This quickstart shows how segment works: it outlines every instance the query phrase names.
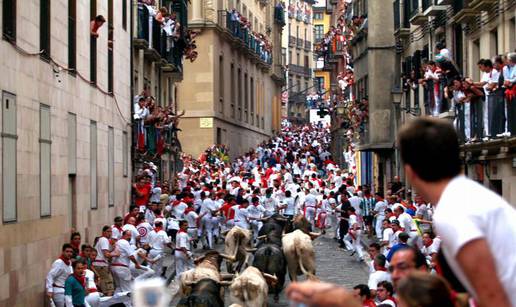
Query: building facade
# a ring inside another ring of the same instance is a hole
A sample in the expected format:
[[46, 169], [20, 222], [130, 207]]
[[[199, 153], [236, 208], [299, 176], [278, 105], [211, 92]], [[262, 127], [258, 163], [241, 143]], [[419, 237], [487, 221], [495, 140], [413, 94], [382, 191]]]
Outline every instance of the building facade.
[[[412, 80], [425, 79], [425, 64], [429, 61], [439, 61], [438, 43], [442, 44], [450, 54], [450, 59], [462, 77], [468, 77], [477, 82], [482, 78], [477, 64], [480, 59], [492, 59], [497, 55], [503, 55], [516, 50], [516, 24], [515, 19], [516, 1], [507, 0], [462, 0], [458, 1], [436, 0], [407, 1], [397, 0], [392, 3], [395, 9], [394, 20], [397, 49], [396, 70], [396, 80], [400, 80], [399, 93], [401, 97], [397, 113], [397, 118], [393, 125], [398, 126], [416, 116], [429, 115], [456, 121], [460, 117], [459, 108], [454, 108], [452, 100], [443, 98], [444, 88], [437, 91]], [[493, 138], [479, 142], [465, 143], [465, 139], [461, 138], [463, 143], [462, 150], [464, 161], [464, 171], [471, 178], [489, 187], [501, 195], [512, 204], [516, 204], [516, 161], [514, 157], [516, 150], [514, 133], [512, 137]], [[397, 156], [395, 172], [403, 177], [402, 167]], [[441, 107], [436, 110], [433, 95], [443, 101]], [[464, 130], [458, 126], [458, 133], [463, 136]], [[403, 86], [408, 80], [413, 86]]]
[[180, 140], [185, 153], [198, 157], [200, 153], [213, 144], [225, 144], [229, 146], [231, 156], [237, 156], [269, 138], [280, 129], [281, 115], [281, 88], [285, 81], [281, 51], [281, 35], [284, 22], [281, 18], [282, 7], [280, 2], [240, 0], [203, 2], [199, 0], [193, 0], [189, 12], [188, 24], [190, 29], [200, 32], [196, 39], [200, 57], [194, 62], [188, 62], [184, 64], [183, 82], [177, 88], [177, 109], [187, 111], [181, 121]]
[[[111, 224], [115, 216], [123, 214], [128, 208], [130, 189], [131, 94], [130, 89], [130, 35], [131, 23], [129, 1], [68, 1], [2, 0], [2, 37], [0, 51], [2, 55], [0, 85], [2, 100], [1, 184], [0, 265], [0, 306], [41, 306], [44, 299], [44, 284], [47, 271], [60, 252], [63, 243], [69, 242], [71, 230], [80, 231], [84, 242], [93, 243], [94, 238], [99, 235], [103, 225]], [[90, 20], [102, 14], [108, 22], [97, 31], [98, 38], [91, 35]]]
[[[170, 109], [170, 114], [178, 114], [177, 91], [177, 84], [182, 81], [184, 68], [183, 64], [185, 51], [189, 46], [189, 30], [187, 26], [188, 10], [187, 0], [161, 0], [152, 5], [145, 5], [132, 0], [132, 15], [134, 22], [132, 28], [132, 93], [135, 105], [142, 92], [146, 97], [153, 97], [155, 107], [164, 110]], [[177, 170], [181, 152], [181, 145], [177, 138], [176, 126], [168, 124], [143, 123], [134, 120], [133, 124], [136, 128], [140, 124], [145, 132], [146, 139], [145, 146], [138, 146], [138, 132], [133, 131], [133, 147], [134, 169], [141, 167], [141, 162], [152, 162], [160, 168], [161, 180], [172, 181]], [[175, 14], [175, 24], [185, 25], [179, 32], [178, 39], [171, 45], [162, 37], [167, 35], [162, 26], [153, 18], [160, 8], [166, 8], [168, 14]], [[161, 150], [157, 144], [163, 144]], [[148, 22], [150, 17], [153, 22]]]
[[[326, 1], [319, 1], [313, 5], [313, 34], [314, 44], [319, 44], [323, 41], [325, 34], [330, 30], [331, 13], [331, 9], [329, 10], [326, 5]], [[331, 94], [330, 87], [331, 89], [330, 72], [325, 70], [324, 69], [324, 58], [315, 55], [314, 71], [315, 83], [315, 90], [319, 93], [321, 93], [322, 99], [326, 101], [330, 98]]]
[[313, 96], [316, 92], [313, 72], [314, 66], [313, 41], [313, 4], [316, 2], [309, 0], [290, 0], [287, 8], [288, 22], [288, 50], [287, 54], [288, 68], [288, 79], [287, 86], [289, 94], [287, 107], [288, 118], [294, 122], [307, 122], [309, 119], [309, 113], [310, 105], [307, 96]]

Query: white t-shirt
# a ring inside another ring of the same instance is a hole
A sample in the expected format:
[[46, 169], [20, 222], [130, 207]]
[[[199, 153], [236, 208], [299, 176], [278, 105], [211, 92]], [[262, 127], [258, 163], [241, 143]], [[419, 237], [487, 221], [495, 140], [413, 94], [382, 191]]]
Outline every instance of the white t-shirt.
[[139, 233], [137, 229], [134, 225], [130, 224], [125, 224], [122, 229], [124, 230], [122, 231], [130, 230], [131, 232], [131, 237], [130, 244], [134, 246], [136, 246], [136, 240], [139, 235]]
[[140, 243], [144, 244], [149, 243], [149, 234], [153, 229], [153, 227], [147, 222], [142, 222], [144, 223], [140, 223], [136, 228], [140, 237]]
[[94, 264], [96, 266], [108, 266], [108, 262], [106, 258], [104, 256], [103, 250], [111, 251], [111, 247], [108, 239], [104, 237], [100, 237], [96, 245], [95, 246], [96, 252], [97, 250], [97, 255], [95, 259]]
[[383, 234], [382, 241], [385, 241], [389, 243], [385, 246], [389, 249], [392, 248], [393, 245], [392, 244], [394, 241], [392, 237], [394, 236], [394, 234], [393, 229], [389, 227], [390, 228], [386, 228], [383, 230]]
[[250, 205], [249, 205], [247, 209], [249, 216], [249, 217], [256, 218], [260, 218], [262, 217], [264, 212], [265, 212], [265, 208], [260, 204], [256, 205], [256, 206], [252, 204]]
[[385, 216], [385, 210], [387, 207], [387, 203], [384, 201], [380, 201], [375, 204], [374, 210], [377, 212], [378, 216], [377, 218], [383, 220]]
[[400, 226], [403, 228], [406, 233], [408, 233], [412, 231], [416, 231], [416, 227], [414, 222], [412, 218], [408, 213], [404, 212], [403, 213], [399, 215], [398, 220], [400, 222]]
[[197, 226], [197, 222], [198, 214], [194, 211], [190, 211], [185, 215], [185, 219], [188, 223], [188, 227], [191, 228], [196, 228]]
[[165, 247], [165, 245], [171, 242], [170, 239], [165, 231], [161, 230], [160, 229], [157, 233], [154, 229], [150, 234], [149, 240], [150, 246], [151, 244], [152, 249], [156, 250], [163, 251]]
[[285, 202], [286, 207], [284, 210], [284, 214], [287, 215], [294, 215], [295, 213], [295, 203], [294, 198], [290, 197], [284, 199], [284, 204]]
[[121, 239], [116, 242], [116, 246], [115, 248], [120, 252], [120, 256], [116, 257], [113, 258], [112, 263], [117, 264], [122, 264], [128, 266], [129, 266], [130, 262], [130, 261], [129, 257], [133, 255], [135, 251], [133, 247], [131, 247], [131, 246], [127, 240]]
[[391, 277], [389, 273], [385, 271], [379, 271], [377, 270], [375, 271], [369, 275], [368, 286], [371, 290], [375, 290], [377, 289], [377, 285], [378, 283], [383, 281], [387, 281], [391, 282]]
[[184, 248], [188, 251], [190, 251], [190, 238], [188, 234], [188, 233], [180, 231], [176, 234], [176, 249], [179, 249]]
[[513, 306], [516, 306], [516, 284], [515, 280], [516, 272], [516, 210], [498, 195], [479, 184], [463, 176], [456, 176], [447, 186], [443, 192], [434, 214], [434, 225], [437, 233], [442, 239], [441, 247], [448, 262], [453, 271], [468, 291], [476, 297], [476, 293], [456, 260], [459, 251], [468, 243], [477, 239], [485, 239], [491, 251], [495, 262], [497, 275], [507, 294]]

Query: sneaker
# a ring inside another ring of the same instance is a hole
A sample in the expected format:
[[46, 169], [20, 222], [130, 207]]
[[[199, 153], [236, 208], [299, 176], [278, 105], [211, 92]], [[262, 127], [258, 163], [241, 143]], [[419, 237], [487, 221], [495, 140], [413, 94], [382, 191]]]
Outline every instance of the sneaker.
[[505, 133], [500, 133], [495, 136], [499, 138], [506, 136], [505, 135]]
[[482, 138], [482, 141], [485, 142], [489, 141], [489, 137], [486, 137]]
[[505, 132], [504, 135], [506, 137], [511, 137], [511, 132]]

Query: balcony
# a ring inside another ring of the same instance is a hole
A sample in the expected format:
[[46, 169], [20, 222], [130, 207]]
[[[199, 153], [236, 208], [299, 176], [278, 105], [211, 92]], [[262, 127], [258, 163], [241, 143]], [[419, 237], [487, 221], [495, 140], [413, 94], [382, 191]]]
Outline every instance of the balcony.
[[286, 24], [285, 19], [285, 14], [283, 8], [284, 7], [279, 7], [277, 5], [274, 9], [274, 20], [276, 24], [283, 28]]
[[487, 11], [491, 9], [493, 5], [498, 3], [498, 0], [470, 0], [469, 3], [469, 8], [470, 8], [478, 12]]
[[279, 64], [275, 64], [273, 69], [273, 73], [271, 76], [273, 80], [282, 86], [286, 85], [286, 70], [284, 66]]
[[[165, 32], [161, 30], [161, 25], [155, 20], [149, 25], [149, 13], [146, 7], [138, 7], [138, 16], [135, 28], [135, 37], [133, 37], [133, 45], [136, 50], [144, 50], [144, 56], [151, 61], [158, 62], [164, 71], [174, 73], [182, 71], [182, 60], [184, 53], [184, 51], [178, 47], [167, 47], [166, 43], [167, 37]], [[178, 21], [183, 22], [183, 19], [186, 18], [187, 12], [187, 4], [183, 1], [177, 1], [173, 7], [174, 12], [176, 12]], [[185, 34], [187, 30], [185, 29], [181, 34], [180, 40], [185, 41]]]
[[445, 5], [439, 5], [437, 4], [437, 0], [423, 0], [423, 12], [424, 16], [436, 16], [440, 13], [447, 10], [447, 6]]
[[289, 47], [294, 47], [296, 44], [296, 38], [293, 36], [289, 36]]
[[290, 73], [304, 76], [305, 77], [310, 78], [312, 74], [312, 72], [310, 68], [309, 67], [292, 64], [289, 64], [288, 68], [289, 72]]
[[301, 38], [297, 38], [297, 42], [296, 47], [300, 49], [303, 48], [303, 39]]
[[413, 10], [410, 16], [411, 16], [409, 20], [410, 24], [415, 25], [421, 25], [425, 24], [428, 20], [428, 17], [424, 15], [421, 8], [417, 8]]
[[304, 46], [305, 50], [310, 51], [312, 48], [312, 42], [310, 41], [305, 41], [305, 45]]
[[454, 15], [451, 20], [452, 22], [457, 23], [468, 23], [474, 20], [480, 13], [480, 12], [468, 7], [468, 0], [455, 0], [453, 3], [453, 7]]
[[270, 69], [273, 60], [271, 52], [264, 48], [264, 46], [248, 29], [243, 27], [239, 22], [231, 20], [231, 13], [221, 9], [218, 13], [218, 26], [237, 48], [239, 48], [248, 54], [251, 60], [265, 69]]

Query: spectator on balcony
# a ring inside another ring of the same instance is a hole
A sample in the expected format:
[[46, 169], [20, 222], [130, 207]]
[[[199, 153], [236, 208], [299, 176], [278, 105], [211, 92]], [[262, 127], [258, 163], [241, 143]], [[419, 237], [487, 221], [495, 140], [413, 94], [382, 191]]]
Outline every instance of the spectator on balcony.
[[95, 19], [91, 21], [90, 26], [91, 37], [96, 38], [99, 36], [98, 31], [101, 26], [106, 22], [106, 19], [101, 15], [99, 15], [95, 17]]
[[496, 108], [496, 103], [500, 103], [499, 102], [495, 94], [495, 89], [498, 85], [499, 79], [499, 72], [495, 69], [494, 69], [492, 61], [488, 59], [481, 59], [478, 63], [479, 68], [483, 73], [480, 82], [475, 83], [475, 85], [483, 88], [486, 99], [485, 100], [483, 111], [484, 135], [484, 141], [488, 140], [492, 136], [496, 136], [497, 131], [492, 128], [499, 128], [492, 124], [495, 117], [495, 111], [497, 114], [500, 108]]
[[446, 59], [446, 60], [451, 62], [452, 60], [451, 54], [449, 50], [448, 50], [443, 42], [438, 42], [435, 47], [436, 49], [436, 60], [442, 58]]
[[432, 116], [438, 116], [441, 112], [441, 106], [442, 94], [440, 90], [440, 81], [442, 74], [442, 70], [438, 67], [434, 61], [429, 61], [426, 65], [422, 65], [425, 67], [424, 78], [421, 83], [427, 88], [429, 94], [428, 97], [429, 100], [427, 104], [430, 108]]
[[143, 96], [138, 96], [138, 101], [134, 106], [134, 111], [133, 118], [136, 120], [144, 120], [149, 114], [148, 107], [147, 109], [146, 102], [146, 98]]
[[482, 111], [482, 103], [484, 94], [481, 90], [474, 86], [472, 81], [469, 79], [467, 79], [462, 81], [462, 88], [466, 97], [465, 102], [467, 104], [469, 104], [470, 114], [469, 121], [470, 119], [470, 138], [471, 142], [475, 142], [481, 139], [483, 134]]
[[493, 121], [491, 126], [493, 130], [493, 135], [496, 135], [498, 137], [502, 137], [507, 136], [506, 125], [505, 110], [506, 112], [504, 96], [505, 92], [504, 85], [504, 77], [502, 72], [504, 65], [504, 61], [502, 56], [497, 56], [493, 58], [493, 69], [499, 72], [498, 79], [492, 90], [494, 98], [493, 112], [492, 116]]
[[469, 144], [471, 137], [471, 132], [470, 109], [470, 104], [464, 90], [462, 80], [461, 78], [458, 78], [453, 81], [452, 89], [453, 93], [452, 104], [455, 106], [456, 116], [455, 124], [459, 135], [459, 138]]
[[507, 128], [509, 135], [516, 135], [516, 66], [516, 52], [512, 52], [507, 55], [507, 64], [503, 68], [503, 74], [505, 94], [507, 110]]

